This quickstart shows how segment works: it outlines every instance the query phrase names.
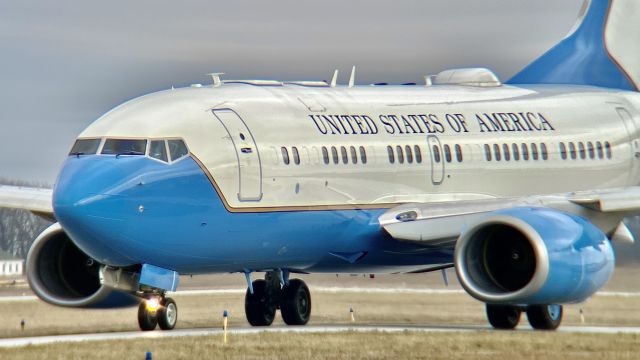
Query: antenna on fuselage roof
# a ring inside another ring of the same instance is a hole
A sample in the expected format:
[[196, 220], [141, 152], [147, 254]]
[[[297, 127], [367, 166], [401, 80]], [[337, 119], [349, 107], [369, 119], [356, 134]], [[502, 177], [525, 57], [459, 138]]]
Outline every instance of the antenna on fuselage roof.
[[337, 68], [334, 72], [333, 76], [330, 83], [330, 87], [336, 87], [337, 79], [339, 70]]
[[355, 64], [352, 68], [352, 70], [349, 81], [348, 86], [348, 88], [352, 88], [354, 86], [355, 78], [355, 73], [356, 67]]
[[215, 87], [219, 87], [222, 83], [220, 76], [225, 74], [226, 73], [219, 72], [217, 73], [210, 73], [206, 75], [211, 76], [213, 82], [212, 86]]

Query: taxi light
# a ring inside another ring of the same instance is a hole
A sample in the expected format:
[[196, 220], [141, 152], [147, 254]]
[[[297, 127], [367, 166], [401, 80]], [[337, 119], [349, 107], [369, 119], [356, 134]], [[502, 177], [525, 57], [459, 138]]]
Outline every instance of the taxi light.
[[160, 303], [158, 299], [154, 297], [152, 298], [146, 299], [145, 302], [146, 309], [149, 311], [155, 311], [160, 307]]

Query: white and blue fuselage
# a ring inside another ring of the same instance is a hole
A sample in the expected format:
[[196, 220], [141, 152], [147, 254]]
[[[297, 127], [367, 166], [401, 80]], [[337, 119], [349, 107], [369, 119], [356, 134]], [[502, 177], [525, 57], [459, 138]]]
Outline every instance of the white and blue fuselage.
[[[638, 136], [640, 97], [637, 93], [582, 86], [549, 85], [478, 87], [448, 85], [412, 86], [314, 87], [288, 84], [266, 86], [238, 83], [163, 91], [132, 100], [104, 115], [81, 134], [79, 139], [100, 141], [93, 154], [69, 155], [54, 190], [55, 216], [80, 249], [103, 264], [118, 266], [150, 264], [184, 273], [257, 271], [273, 269], [307, 272], [386, 272], [409, 271], [452, 262], [452, 248], [431, 248], [392, 239], [381, 229], [377, 218], [389, 208], [408, 202], [431, 203], [547, 194], [594, 189], [613, 188], [639, 184]], [[152, 141], [182, 139], [189, 153], [175, 162], [159, 160], [150, 155]], [[123, 139], [143, 141], [142, 152], [131, 155], [102, 154], [106, 141]]]

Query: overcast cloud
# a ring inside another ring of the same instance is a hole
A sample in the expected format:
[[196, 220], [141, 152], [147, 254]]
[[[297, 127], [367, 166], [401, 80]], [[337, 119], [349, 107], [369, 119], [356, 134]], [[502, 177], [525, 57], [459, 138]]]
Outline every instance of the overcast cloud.
[[0, 0], [0, 177], [52, 183], [73, 140], [84, 127], [109, 109], [128, 99], [153, 91], [209, 81], [203, 74], [214, 71], [224, 71], [227, 78], [263, 78], [284, 80], [327, 79], [335, 67], [341, 69], [343, 83], [352, 64], [358, 66], [357, 83], [420, 81], [421, 77], [451, 67], [486, 66], [495, 70], [501, 78], [506, 79], [561, 39], [573, 25], [582, 0], [525, 1], [521, 0], [373, 1], [166, 1], [28, 1]]

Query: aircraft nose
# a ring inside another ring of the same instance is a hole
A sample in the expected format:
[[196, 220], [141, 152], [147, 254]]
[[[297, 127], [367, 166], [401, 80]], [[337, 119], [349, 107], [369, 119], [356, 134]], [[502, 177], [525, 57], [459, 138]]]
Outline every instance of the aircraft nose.
[[120, 194], [120, 190], [127, 181], [126, 175], [118, 166], [108, 159], [97, 157], [69, 158], [63, 167], [56, 184], [53, 195], [53, 207], [56, 218], [67, 234], [81, 250], [101, 263], [120, 266], [125, 266], [135, 263], [125, 255], [123, 250], [126, 240], [123, 235], [126, 231], [127, 223], [122, 211], [126, 204], [126, 197]]
[[105, 195], [112, 192], [114, 178], [122, 178], [123, 174], [114, 164], [93, 158], [80, 158], [71, 158], [64, 164], [57, 181], [53, 196], [53, 201], [54, 209], [79, 205], [85, 201], [91, 196], [101, 194]]

